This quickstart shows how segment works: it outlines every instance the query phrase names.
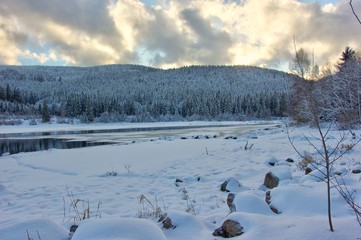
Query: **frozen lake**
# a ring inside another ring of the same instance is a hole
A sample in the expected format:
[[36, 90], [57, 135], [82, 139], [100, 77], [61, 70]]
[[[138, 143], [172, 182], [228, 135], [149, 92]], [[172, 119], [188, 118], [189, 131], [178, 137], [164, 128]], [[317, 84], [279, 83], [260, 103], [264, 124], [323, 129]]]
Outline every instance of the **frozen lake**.
[[136, 127], [132, 126], [124, 128], [102, 129], [97, 128], [84, 130], [67, 130], [45, 131], [17, 133], [8, 133], [0, 134], [0, 156], [4, 154], [14, 154], [22, 152], [31, 152], [52, 149], [65, 149], [86, 147], [110, 144], [127, 144], [144, 141], [153, 141], [161, 139], [186, 138], [198, 137], [213, 138], [237, 137], [253, 129], [268, 128], [278, 124], [271, 123], [244, 123], [224, 125], [170, 126], [146, 126]]

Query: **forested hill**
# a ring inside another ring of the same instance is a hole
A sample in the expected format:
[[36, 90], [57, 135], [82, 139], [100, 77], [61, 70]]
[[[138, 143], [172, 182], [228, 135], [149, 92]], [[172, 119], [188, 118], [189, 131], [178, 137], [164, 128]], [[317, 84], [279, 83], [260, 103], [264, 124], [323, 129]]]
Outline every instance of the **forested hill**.
[[191, 120], [195, 119], [210, 120], [240, 119], [244, 117], [259, 117], [282, 116], [287, 110], [287, 102], [295, 76], [279, 71], [255, 67], [237, 66], [194, 66], [175, 69], [165, 70], [135, 65], [104, 65], [106, 66], [84, 67], [24, 66], [0, 66], [0, 113], [28, 115], [45, 114], [69, 117], [79, 117], [84, 121], [140, 121]]

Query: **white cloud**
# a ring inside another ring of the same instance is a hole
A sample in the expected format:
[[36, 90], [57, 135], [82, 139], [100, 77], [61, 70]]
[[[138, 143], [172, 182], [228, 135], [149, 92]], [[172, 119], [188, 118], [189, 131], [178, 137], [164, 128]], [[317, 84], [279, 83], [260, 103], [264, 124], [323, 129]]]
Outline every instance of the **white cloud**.
[[[335, 60], [346, 45], [360, 49], [359, 34], [361, 29], [350, 12], [347, 2], [341, 1], [337, 4], [327, 4], [323, 6], [315, 3], [306, 4], [295, 0], [252, 0], [234, 1], [212, 0], [156, 0], [153, 7], [145, 5], [139, 0], [104, 1], [92, 0], [56, 0], [52, 1], [42, 0], [3, 0], [0, 4], [0, 13], [4, 16], [0, 23], [6, 18], [7, 23], [0, 28], [0, 47], [13, 50], [0, 56], [3, 63], [19, 63], [20, 49], [29, 49], [25, 46], [26, 38], [38, 43], [37, 49], [30, 49], [32, 57], [45, 64], [48, 60], [61, 59], [71, 64], [86, 65], [117, 63], [142, 63], [155, 66], [165, 67], [195, 64], [241, 64], [277, 67], [292, 58], [293, 50], [293, 35], [297, 40], [297, 45], [315, 53], [315, 58], [319, 64]], [[53, 53], [42, 56], [40, 52], [48, 52]], [[51, 49], [38, 50], [45, 46]]]

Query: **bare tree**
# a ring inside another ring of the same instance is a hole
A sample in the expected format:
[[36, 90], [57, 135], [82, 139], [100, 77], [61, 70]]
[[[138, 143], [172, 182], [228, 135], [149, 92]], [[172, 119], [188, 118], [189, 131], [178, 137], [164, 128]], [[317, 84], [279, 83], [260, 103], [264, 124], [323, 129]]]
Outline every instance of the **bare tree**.
[[295, 74], [302, 78], [302, 79], [306, 79], [309, 72], [311, 68], [311, 62], [308, 53], [302, 48], [300, 48], [300, 49], [296, 51], [295, 57], [290, 64], [290, 70]]
[[[332, 220], [331, 192], [331, 188], [335, 187], [336, 189], [351, 207], [354, 211], [358, 221], [360, 223], [361, 216], [360, 214], [361, 208], [355, 203], [352, 195], [348, 188], [341, 185], [335, 177], [332, 171], [334, 163], [341, 158], [356, 145], [361, 141], [358, 139], [354, 138], [354, 134], [350, 132], [352, 134], [347, 134], [346, 131], [340, 131], [340, 137], [334, 144], [332, 147], [328, 144], [328, 136], [330, 133], [333, 125], [331, 122], [326, 129], [322, 129], [318, 114], [314, 114], [317, 112], [310, 112], [310, 114], [314, 116], [314, 123], [316, 126], [318, 133], [318, 137], [312, 136], [317, 141], [311, 140], [311, 137], [303, 135], [307, 142], [315, 151], [320, 158], [321, 161], [311, 162], [312, 167], [318, 171], [324, 177], [315, 176], [326, 183], [327, 191], [328, 220], [330, 231], [334, 231]], [[288, 138], [293, 148], [302, 159], [306, 159], [308, 157], [300, 151], [295, 145], [290, 135], [288, 129], [287, 131]], [[348, 147], [343, 149], [340, 151], [343, 145], [347, 140], [351, 141], [347, 144]], [[312, 110], [318, 109], [312, 104], [309, 105], [313, 106]]]
[[[356, 67], [347, 63], [344, 70], [345, 78], [343, 82], [333, 81], [337, 79], [332, 76], [319, 81], [303, 81], [297, 92], [303, 92], [294, 100], [298, 105], [298, 114], [302, 115], [303, 119], [309, 122], [316, 127], [318, 134], [311, 137], [303, 135], [307, 142], [312, 147], [319, 157], [319, 161], [311, 164], [318, 171], [323, 175], [322, 180], [326, 182], [327, 192], [328, 220], [330, 231], [334, 231], [332, 220], [331, 193], [331, 187], [336, 185], [333, 174], [331, 170], [336, 161], [343, 157], [343, 155], [354, 147], [361, 140], [356, 140], [351, 132], [351, 136], [344, 131], [340, 131], [340, 137], [332, 147], [328, 143], [329, 139], [328, 137], [332, 128], [340, 115], [341, 111], [338, 107], [344, 110], [349, 108], [341, 104], [351, 104], [355, 97], [352, 91], [355, 89], [349, 71], [357, 71], [361, 67]], [[301, 158], [306, 159], [306, 156], [297, 149], [288, 133], [289, 140], [292, 146]], [[339, 191], [346, 201], [353, 198], [347, 195], [348, 192], [341, 188], [337, 188], [345, 191]], [[349, 148], [340, 151], [342, 144], [349, 139], [352, 141], [348, 144]], [[323, 120], [328, 127], [325, 128], [321, 127]], [[342, 100], [344, 99], [343, 93], [346, 93], [347, 97], [345, 101]], [[353, 105], [348, 109], [355, 109]], [[347, 67], [351, 67], [348, 71]], [[310, 139], [317, 139], [316, 141]], [[343, 192], [347, 194], [342, 195]]]
[[354, 7], [352, 1], [353, 0], [350, 0], [349, 3], [350, 6], [353, 14], [356, 18], [359, 23], [361, 24], [361, 20], [358, 16], [354, 9]]

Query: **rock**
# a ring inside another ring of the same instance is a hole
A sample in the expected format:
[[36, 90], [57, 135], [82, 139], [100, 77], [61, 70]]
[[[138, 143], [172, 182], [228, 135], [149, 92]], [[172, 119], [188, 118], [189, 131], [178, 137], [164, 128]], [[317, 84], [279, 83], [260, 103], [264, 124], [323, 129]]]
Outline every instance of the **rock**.
[[266, 188], [272, 189], [278, 186], [279, 182], [279, 178], [272, 173], [273, 172], [268, 172], [265, 177], [264, 182], [264, 186], [268, 187]]
[[270, 209], [276, 214], [280, 214], [280, 213], [277, 208], [276, 208], [272, 206], [270, 206]]
[[360, 174], [361, 172], [361, 165], [358, 165], [354, 167], [352, 171], [353, 174]]
[[238, 192], [242, 191], [246, 189], [238, 180], [233, 177], [231, 177], [229, 178], [221, 184], [221, 191], [224, 192]]
[[70, 232], [75, 232], [78, 227], [78, 225], [72, 225], [70, 228]]
[[238, 138], [235, 136], [226, 136], [225, 138], [226, 140], [231, 139], [236, 140]]
[[256, 193], [249, 191], [246, 191], [235, 194], [231, 193], [228, 196], [227, 200], [227, 204], [232, 212], [237, 212], [250, 213], [266, 215], [271, 215], [273, 214], [268, 205], [264, 200], [264, 198]]
[[271, 166], [275, 166], [278, 162], [279, 161], [275, 158], [273, 157], [269, 159], [266, 161], [266, 165], [267, 164]]
[[230, 178], [229, 178], [224, 182], [221, 185], [220, 189], [224, 192], [238, 192], [244, 190], [245, 190], [245, 186], [244, 188], [240, 182], [239, 184], [239, 181], [233, 177], [232, 177]]
[[334, 174], [339, 176], [343, 176], [348, 174], [348, 172], [347, 168], [343, 167], [341, 168], [340, 168], [334, 171]]
[[78, 227], [78, 225], [72, 225], [70, 228], [70, 233], [69, 231], [68, 239], [66, 240], [71, 240], [74, 234]]
[[276, 208], [269, 204], [271, 204], [271, 191], [267, 191], [266, 193], [265, 200], [266, 202], [269, 206], [272, 211], [277, 214], [281, 214], [280, 213], [277, 208]]
[[318, 166], [317, 168], [313, 170], [308, 174], [302, 177], [299, 181], [299, 183], [303, 183], [302, 184], [308, 181], [317, 182], [325, 181], [323, 180], [326, 178], [326, 174], [327, 172], [326, 168], [322, 166]]
[[306, 167], [305, 170], [305, 175], [307, 175], [313, 171], [310, 167]]
[[305, 169], [305, 175], [307, 175], [313, 171], [316, 170], [322, 166], [317, 165], [319, 164], [313, 163], [308, 163]]
[[270, 196], [271, 191], [267, 191], [265, 196], [265, 200], [268, 205], [271, 203], [271, 194]]
[[157, 221], [160, 222], [164, 225], [161, 225], [164, 227], [162, 228], [169, 229], [171, 228], [174, 229], [177, 227], [172, 224], [172, 220], [166, 215], [168, 214], [162, 214], [159, 220]]
[[267, 173], [264, 180], [264, 186], [265, 186], [270, 189], [271, 189], [278, 186], [279, 182], [279, 181], [286, 180], [291, 180], [292, 178], [292, 174], [290, 169], [289, 166], [277, 166], [273, 168], [272, 169], [272, 170]]
[[287, 157], [286, 162], [293, 163], [294, 163], [294, 160], [292, 158], [288, 158]]
[[168, 217], [167, 217], [162, 221], [163, 227], [163, 228], [168, 229], [172, 229], [170, 228], [174, 229], [175, 227], [172, 223], [171, 219]]
[[225, 220], [221, 227], [217, 229], [213, 232], [213, 236], [217, 236], [226, 238], [230, 238], [234, 237], [239, 236], [242, 234], [243, 234], [243, 228], [239, 222], [232, 220], [229, 219]]
[[227, 204], [230, 209], [231, 212], [235, 212], [236, 210], [236, 208], [233, 202], [235, 197], [235, 194], [231, 193], [230, 193], [227, 198]]

